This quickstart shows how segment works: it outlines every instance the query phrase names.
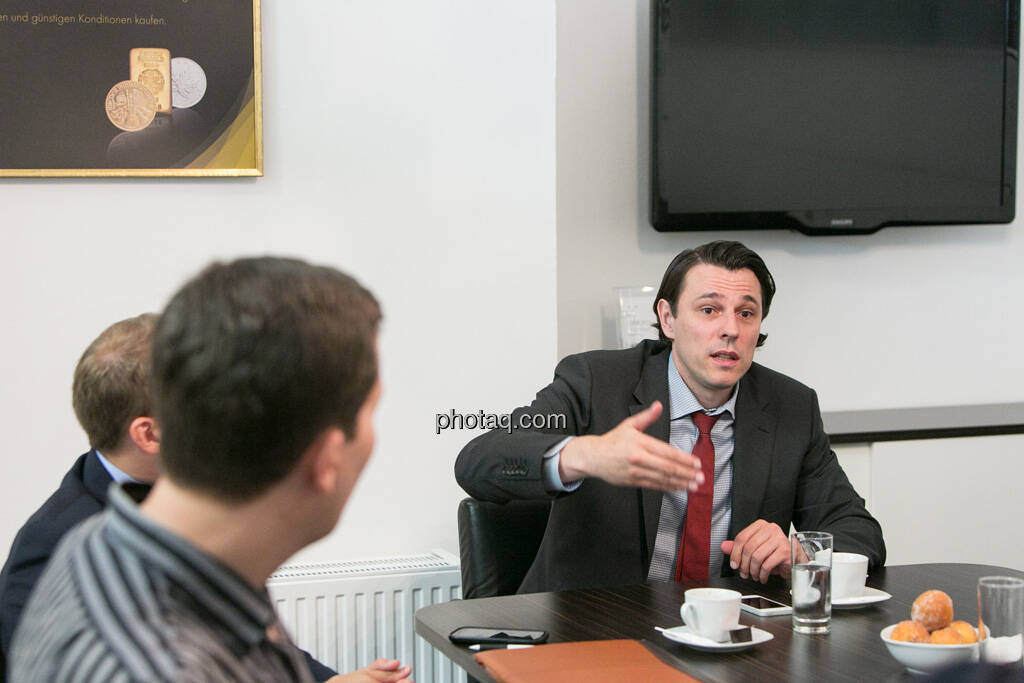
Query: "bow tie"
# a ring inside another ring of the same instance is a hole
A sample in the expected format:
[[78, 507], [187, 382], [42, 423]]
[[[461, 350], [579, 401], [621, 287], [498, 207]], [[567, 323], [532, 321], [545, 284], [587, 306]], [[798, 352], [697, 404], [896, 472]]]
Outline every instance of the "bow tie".
[[152, 484], [130, 482], [126, 482], [121, 485], [122, 490], [137, 504], [141, 503], [146, 497], [152, 488]]

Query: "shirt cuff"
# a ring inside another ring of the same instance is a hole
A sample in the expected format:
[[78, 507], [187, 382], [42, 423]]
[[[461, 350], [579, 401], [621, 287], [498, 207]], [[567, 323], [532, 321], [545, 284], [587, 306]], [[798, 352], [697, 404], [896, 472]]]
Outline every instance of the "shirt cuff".
[[558, 443], [544, 454], [543, 471], [543, 478], [545, 489], [550, 493], [559, 493], [576, 491], [581, 484], [583, 480], [578, 480], [566, 483], [562, 482], [559, 474], [560, 452], [574, 437], [570, 435]]

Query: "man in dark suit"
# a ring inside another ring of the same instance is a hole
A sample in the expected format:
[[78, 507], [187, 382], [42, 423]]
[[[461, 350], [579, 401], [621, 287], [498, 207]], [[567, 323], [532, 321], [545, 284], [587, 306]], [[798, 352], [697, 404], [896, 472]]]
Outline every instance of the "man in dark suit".
[[107, 491], [113, 481], [139, 485], [130, 487], [141, 497], [158, 475], [159, 431], [151, 414], [149, 383], [150, 338], [157, 318], [156, 314], [145, 314], [110, 325], [84, 352], [75, 370], [72, 391], [72, 401], [76, 416], [88, 436], [92, 449], [78, 458], [57, 489], [18, 532], [0, 576], [0, 650], [6, 657], [15, 630], [29, 596], [54, 550], [65, 533], [80, 522], [104, 509], [107, 502]]
[[774, 281], [760, 256], [736, 242], [714, 242], [680, 253], [668, 267], [654, 305], [660, 341], [647, 341], [629, 350], [589, 352], [568, 357], [557, 366], [552, 384], [540, 391], [532, 404], [513, 412], [510, 431], [491, 431], [467, 444], [454, 466], [458, 482], [472, 497], [498, 502], [522, 498], [553, 498], [551, 517], [536, 559], [519, 592], [618, 585], [668, 579], [700, 581], [711, 575], [732, 573], [763, 582], [772, 574], [788, 575], [790, 561], [789, 528], [833, 532], [836, 549], [867, 554], [872, 568], [884, 565], [885, 551], [881, 530], [841, 469], [824, 433], [815, 392], [795, 380], [753, 363], [753, 351], [765, 341], [759, 329], [775, 291]]

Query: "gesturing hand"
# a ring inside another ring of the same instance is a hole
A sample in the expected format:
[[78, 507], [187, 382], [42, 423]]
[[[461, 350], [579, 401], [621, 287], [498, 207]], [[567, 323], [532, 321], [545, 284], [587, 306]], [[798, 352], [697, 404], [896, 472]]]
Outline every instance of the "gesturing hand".
[[624, 420], [609, 432], [599, 436], [592, 435], [576, 437], [563, 448], [560, 455], [559, 473], [563, 482], [569, 482], [588, 477], [597, 477], [613, 485], [642, 487], [663, 491], [694, 490], [704, 481], [699, 459], [643, 432], [662, 413], [662, 404], [656, 400], [646, 409]]

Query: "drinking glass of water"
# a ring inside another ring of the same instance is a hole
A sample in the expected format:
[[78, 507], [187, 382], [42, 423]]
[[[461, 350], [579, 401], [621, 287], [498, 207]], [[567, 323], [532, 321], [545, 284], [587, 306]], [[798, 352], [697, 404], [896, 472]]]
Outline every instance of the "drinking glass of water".
[[981, 660], [998, 664], [1016, 663], [1016, 669], [1020, 670], [1020, 664], [1024, 650], [1024, 580], [1015, 577], [997, 576], [981, 577], [978, 582], [979, 628], [981, 638]]
[[832, 534], [824, 532], [795, 532], [790, 536], [792, 571], [792, 623], [795, 632], [809, 634], [829, 634], [831, 610], [830, 577], [833, 542]]

